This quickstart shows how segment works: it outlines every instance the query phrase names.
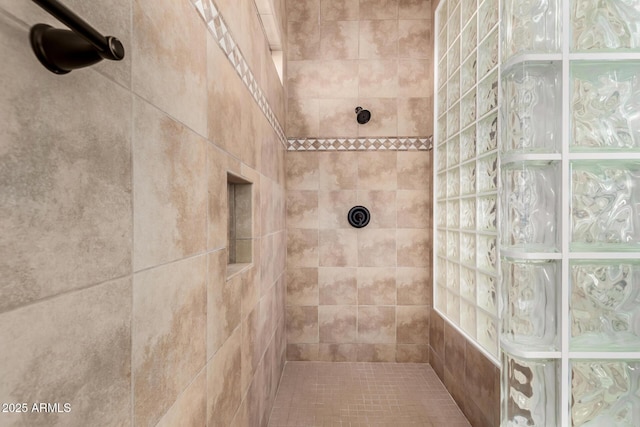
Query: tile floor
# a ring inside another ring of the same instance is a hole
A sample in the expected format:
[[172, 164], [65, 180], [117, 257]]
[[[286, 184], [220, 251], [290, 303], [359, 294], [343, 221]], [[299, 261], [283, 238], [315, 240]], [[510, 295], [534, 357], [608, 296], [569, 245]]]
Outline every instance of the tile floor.
[[407, 427], [412, 426], [435, 427], [471, 427], [468, 422], [429, 364], [377, 363], [287, 362], [270, 418], [269, 427], [331, 427], [335, 426], [350, 427]]

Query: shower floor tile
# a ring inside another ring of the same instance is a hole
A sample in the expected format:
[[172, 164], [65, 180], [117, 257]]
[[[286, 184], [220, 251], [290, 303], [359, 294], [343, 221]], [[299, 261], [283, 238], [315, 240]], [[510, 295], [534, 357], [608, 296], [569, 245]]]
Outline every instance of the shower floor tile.
[[468, 422], [429, 364], [375, 363], [287, 362], [270, 418], [269, 427], [407, 427], [411, 426], [434, 427], [471, 427]]

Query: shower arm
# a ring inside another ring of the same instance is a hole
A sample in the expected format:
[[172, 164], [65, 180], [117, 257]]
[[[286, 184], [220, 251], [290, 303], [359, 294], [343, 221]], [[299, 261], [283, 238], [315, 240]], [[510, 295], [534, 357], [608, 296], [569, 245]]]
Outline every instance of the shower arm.
[[57, 74], [65, 74], [75, 69], [92, 65], [104, 59], [119, 61], [123, 59], [125, 54], [123, 45], [116, 37], [103, 35], [68, 8], [56, 0], [31, 0], [36, 4], [67, 26], [72, 30], [57, 29], [45, 24], [36, 24], [31, 28], [30, 37], [33, 50], [40, 61], [46, 68]]

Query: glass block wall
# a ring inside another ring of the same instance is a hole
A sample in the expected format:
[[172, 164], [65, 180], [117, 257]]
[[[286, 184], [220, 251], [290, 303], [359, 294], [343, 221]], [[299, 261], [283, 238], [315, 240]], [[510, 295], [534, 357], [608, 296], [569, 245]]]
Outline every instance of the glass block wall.
[[435, 269], [434, 306], [437, 311], [472, 341], [494, 362], [498, 364], [498, 279], [499, 263], [497, 219], [498, 211], [498, 115], [499, 53], [498, 0], [442, 0], [436, 11], [436, 75], [435, 136], [434, 235]]
[[640, 1], [551, 0], [543, 2], [502, 1], [501, 40], [500, 149], [500, 243], [503, 371], [502, 394], [502, 426], [640, 426], [640, 207]]

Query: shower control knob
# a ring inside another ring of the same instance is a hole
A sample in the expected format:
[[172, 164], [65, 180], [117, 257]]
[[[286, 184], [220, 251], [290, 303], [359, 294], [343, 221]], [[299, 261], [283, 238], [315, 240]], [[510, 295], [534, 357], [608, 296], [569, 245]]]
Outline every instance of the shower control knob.
[[350, 225], [356, 228], [362, 228], [369, 224], [370, 218], [370, 212], [366, 207], [362, 206], [355, 206], [349, 210], [348, 216], [348, 220]]

